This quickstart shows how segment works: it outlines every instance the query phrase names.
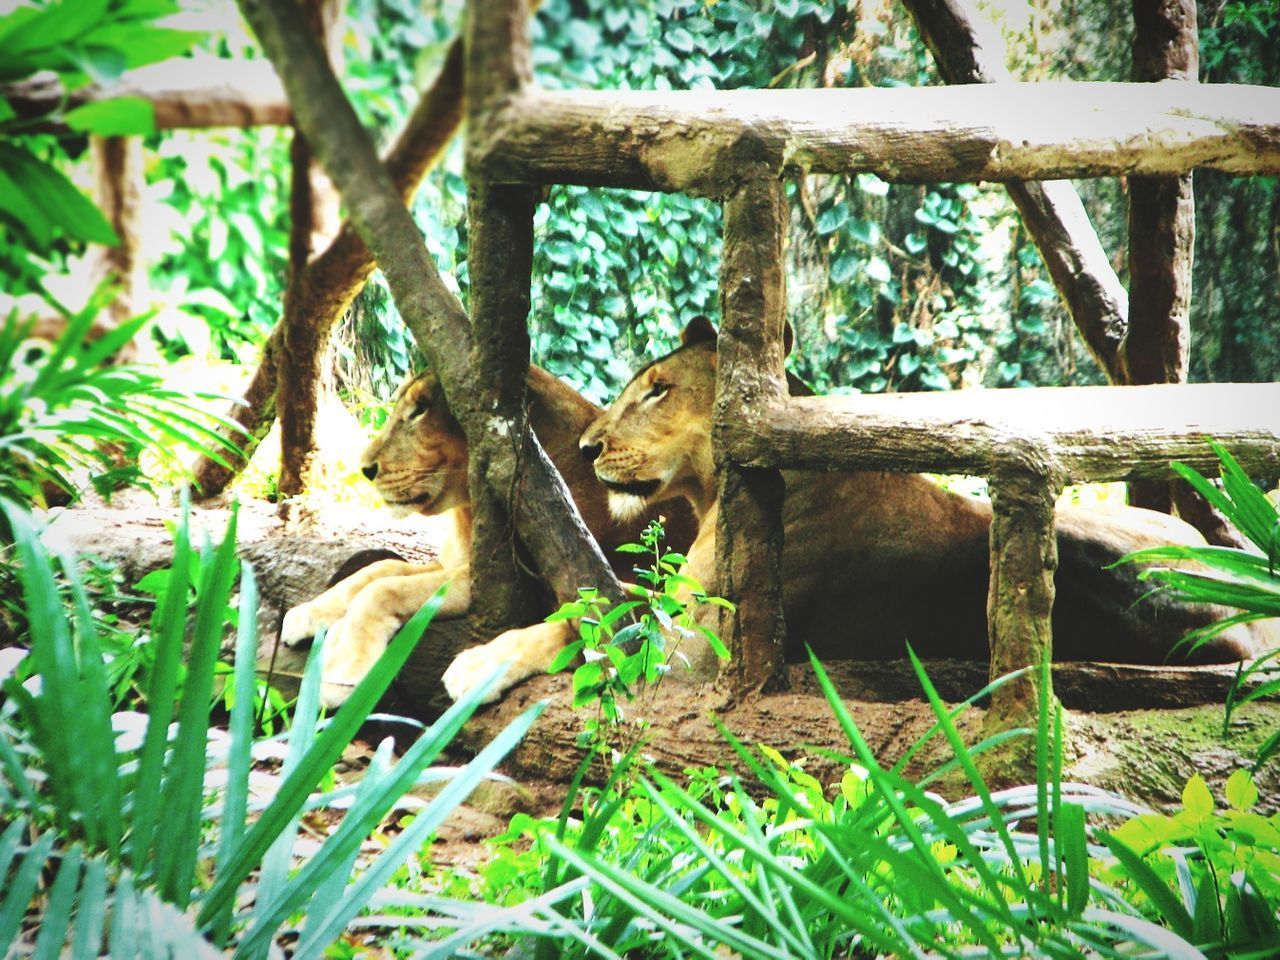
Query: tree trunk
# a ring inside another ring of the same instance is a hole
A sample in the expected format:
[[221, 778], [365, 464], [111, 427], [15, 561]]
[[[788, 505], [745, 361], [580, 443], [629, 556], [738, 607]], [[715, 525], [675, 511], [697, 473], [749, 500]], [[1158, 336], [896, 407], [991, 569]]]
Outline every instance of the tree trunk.
[[[488, 423], [503, 423], [475, 402], [473, 372], [469, 364], [474, 348], [470, 321], [462, 307], [443, 282], [400, 195], [332, 73], [317, 42], [304, 28], [301, 13], [290, 0], [240, 0], [240, 6], [285, 80], [299, 126], [344, 197], [354, 226], [375, 254], [401, 312], [441, 382], [450, 406], [470, 438], [484, 436]], [[581, 520], [562, 482], [530, 431], [525, 431], [523, 451], [487, 464], [489, 496], [507, 497], [519, 537], [529, 549], [537, 568], [559, 599], [574, 597], [579, 585], [597, 583], [606, 594], [620, 596], [621, 588]]]
[[[332, 324], [322, 324], [322, 318], [301, 309], [308, 303], [301, 290], [310, 280], [307, 270], [326, 223], [334, 218], [327, 208], [337, 207], [303, 133], [295, 128], [290, 153], [291, 164], [289, 274], [281, 323], [283, 327], [282, 376], [276, 395], [276, 411], [281, 427], [281, 453], [279, 491], [284, 501], [281, 509], [288, 509], [288, 499], [303, 493], [308, 483], [316, 450], [316, 423], [323, 382], [323, 371]], [[340, 5], [333, 0], [306, 0], [304, 8], [312, 30], [327, 50], [334, 66]]]
[[[442, 154], [460, 124], [463, 109], [462, 42], [455, 41], [436, 80], [419, 101], [406, 126], [384, 161], [407, 206], [426, 174]], [[310, 263], [294, 295], [298, 316], [312, 318], [312, 328], [317, 338], [327, 338], [375, 268], [372, 254], [349, 220], [343, 223], [332, 243]], [[238, 442], [245, 454], [237, 459], [223, 453], [232, 470], [208, 458], [200, 458], [193, 472], [202, 497], [219, 494], [243, 468], [275, 420], [278, 362], [284, 339], [284, 326], [275, 326], [243, 400], [227, 410], [226, 416], [249, 433], [248, 439], [229, 429], [223, 435]]]
[[[1177, 383], [1186, 381], [1189, 355], [1189, 319], [1194, 241], [1194, 206], [1191, 175], [1176, 177], [1133, 177], [1129, 179], [1128, 256], [1132, 302], [1129, 325], [1119, 354], [1121, 381], [1128, 384]], [[1133, 0], [1135, 31], [1132, 50], [1132, 79], [1136, 82], [1153, 82], [1169, 79], [1197, 82], [1198, 52], [1195, 0]], [[1173, 492], [1168, 481], [1130, 484], [1130, 503], [1168, 513], [1172, 511]]]

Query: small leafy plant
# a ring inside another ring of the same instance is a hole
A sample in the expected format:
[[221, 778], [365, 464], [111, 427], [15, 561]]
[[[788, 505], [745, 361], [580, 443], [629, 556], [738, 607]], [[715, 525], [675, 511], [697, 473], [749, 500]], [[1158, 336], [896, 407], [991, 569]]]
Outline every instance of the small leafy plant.
[[[1280, 616], [1280, 509], [1259, 490], [1228, 451], [1218, 443], [1210, 443], [1221, 462], [1222, 489], [1192, 468], [1176, 461], [1171, 468], [1226, 517], [1257, 548], [1256, 552], [1223, 547], [1165, 546], [1134, 552], [1117, 561], [1150, 564], [1139, 576], [1157, 583], [1156, 592], [1167, 592], [1182, 601], [1216, 604], [1238, 608], [1241, 612], [1190, 633], [1182, 642], [1195, 649], [1230, 627]], [[1244, 704], [1280, 691], [1280, 647], [1239, 668], [1226, 701], [1223, 730], [1225, 734], [1235, 710]], [[1280, 751], [1280, 730], [1276, 731], [1259, 747], [1254, 766], [1255, 770]], [[1191, 567], [1164, 564], [1194, 562]]]
[[695, 621], [695, 608], [709, 603], [733, 610], [733, 605], [723, 598], [708, 596], [700, 583], [682, 570], [688, 558], [661, 545], [665, 534], [660, 518], [651, 522], [642, 533], [642, 542], [620, 545], [619, 552], [648, 556], [649, 566], [634, 568], [639, 583], [627, 585], [627, 591], [637, 598], [613, 605], [594, 588], [581, 588], [579, 600], [564, 604], [546, 620], [550, 623], [577, 619], [580, 638], [566, 646], [547, 670], [552, 673], [563, 671], [580, 657], [585, 661], [575, 669], [572, 680], [575, 707], [597, 703], [600, 715], [584, 731], [585, 742], [600, 738], [602, 720], [607, 728], [616, 728], [624, 719], [619, 702], [633, 699], [640, 684], [658, 684], [675, 660], [681, 659], [680, 642], [699, 633], [719, 657], [726, 660], [730, 654], [714, 631]]
[[63, 310], [69, 324], [56, 345], [36, 346], [27, 338], [34, 321], [21, 319], [16, 310], [0, 321], [0, 494], [21, 501], [42, 503], [55, 491], [75, 497], [83, 476], [104, 496], [121, 484], [148, 486], [140, 464], [144, 452], [181, 473], [176, 453], [182, 449], [196, 449], [223, 463], [217, 450], [236, 451], [236, 445], [219, 434], [208, 422], [210, 415], [193, 404], [194, 397], [165, 387], [158, 374], [140, 367], [108, 365], [111, 357], [137, 334], [149, 319], [144, 315], [124, 323], [86, 346], [87, 334], [97, 314], [109, 301], [110, 290], [103, 286], [78, 313]]
[[1273, 956], [1280, 937], [1276, 906], [1280, 903], [1280, 815], [1264, 816], [1255, 810], [1260, 795], [1248, 771], [1237, 769], [1225, 783], [1226, 809], [1218, 807], [1205, 781], [1197, 774], [1190, 779], [1182, 794], [1183, 809], [1172, 815], [1149, 813], [1132, 818], [1113, 831], [1099, 835], [1116, 860], [1103, 874], [1104, 879], [1127, 882], [1140, 894], [1133, 899], [1180, 936], [1195, 944], [1207, 958]]
[[[52, 562], [40, 542], [36, 522], [22, 507], [0, 497], [0, 508], [14, 533], [17, 571], [30, 612], [32, 679], [6, 681], [0, 711], [0, 864], [0, 954], [11, 955], [98, 957], [106, 940], [112, 957], [171, 956], [264, 958], [277, 952], [280, 933], [298, 934], [291, 956], [318, 959], [453, 809], [514, 745], [541, 710], [536, 705], [511, 724], [445, 785], [371, 862], [356, 870], [364, 840], [414, 785], [430, 777], [427, 770], [479, 704], [486, 684], [448, 710], [393, 763], [390, 739], [380, 745], [360, 782], [329, 791], [331, 768], [405, 661], [440, 604], [439, 593], [411, 619], [338, 712], [321, 724], [319, 654], [314, 652], [304, 675], [279, 777], [253, 769], [253, 693], [256, 676], [256, 589], [252, 569], [235, 558], [235, 513], [221, 545], [203, 547], [195, 604], [188, 590], [193, 549], [184, 521], [177, 526], [172, 574], [158, 601], [153, 640], [157, 647], [147, 686], [147, 714], [114, 715], [100, 640], [72, 561]], [[229, 683], [235, 692], [226, 736], [212, 729], [213, 686], [229, 601], [238, 576], [242, 610]], [[293, 852], [307, 810], [346, 808], [336, 828], [297, 871]], [[54, 583], [57, 564], [72, 583], [74, 613], [69, 615]], [[119, 720], [137, 718], [132, 730], [117, 730]], [[274, 783], [266, 799], [260, 796], [264, 778]]]

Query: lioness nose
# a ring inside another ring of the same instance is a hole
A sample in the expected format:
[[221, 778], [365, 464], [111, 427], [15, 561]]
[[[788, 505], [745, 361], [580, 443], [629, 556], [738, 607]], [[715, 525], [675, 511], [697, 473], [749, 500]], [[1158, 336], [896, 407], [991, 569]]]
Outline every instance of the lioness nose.
[[585, 459], [592, 464], [600, 455], [603, 449], [603, 445], [599, 443], [593, 443], [585, 440], [580, 443], [580, 451]]
[[378, 464], [374, 462], [361, 467], [361, 472], [368, 480], [372, 481], [376, 478], [379, 469]]

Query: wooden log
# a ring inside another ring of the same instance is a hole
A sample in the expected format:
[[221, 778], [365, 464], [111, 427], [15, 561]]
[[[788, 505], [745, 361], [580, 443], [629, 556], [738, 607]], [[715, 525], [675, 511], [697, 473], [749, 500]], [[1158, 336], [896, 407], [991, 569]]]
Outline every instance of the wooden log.
[[1054, 575], [1057, 565], [1057, 547], [1054, 529], [1055, 501], [1062, 488], [1052, 461], [1042, 457], [1037, 446], [1030, 446], [1018, 459], [1015, 469], [1003, 469], [989, 478], [993, 515], [990, 537], [990, 579], [987, 604], [990, 650], [990, 680], [1028, 667], [1027, 673], [993, 691], [987, 718], [989, 728], [1003, 730], [1034, 725], [1039, 714], [1042, 678], [1040, 668], [1052, 659], [1051, 615], [1055, 592]]
[[1049, 179], [1127, 174], [1172, 175], [1203, 167], [1241, 174], [1280, 173], [1280, 90], [1257, 86], [1172, 83], [1143, 84], [1054, 82], [951, 87], [796, 90], [551, 92], [528, 89], [502, 110], [498, 122], [471, 134], [487, 175], [504, 182], [549, 182], [678, 191], [723, 198], [739, 183], [744, 162], [771, 174], [874, 172], [886, 180], [910, 182]]
[[[142, 197], [145, 179], [142, 139], [137, 137], [103, 137], [91, 136], [89, 142], [95, 185], [95, 200], [111, 224], [119, 240], [116, 246], [94, 245], [91, 250], [91, 276], [94, 286], [110, 276], [119, 291], [108, 307], [106, 324], [113, 328], [143, 312], [147, 305], [147, 270], [140, 256], [143, 213]], [[136, 344], [127, 344], [117, 355], [118, 359], [129, 361], [137, 356]]]
[[737, 605], [736, 611], [722, 610], [719, 633], [730, 649], [729, 675], [733, 686], [742, 692], [776, 686], [783, 675], [785, 628], [782, 609], [783, 481], [776, 468], [741, 468], [728, 456], [721, 440], [723, 428], [786, 395], [786, 379], [783, 367], [786, 296], [783, 248], [788, 219], [782, 182], [774, 179], [747, 180], [724, 204], [724, 239], [720, 280], [722, 322], [717, 344], [717, 380], [713, 419], [713, 438], [718, 478], [717, 571], [721, 593]]
[[[440, 379], [451, 408], [465, 428], [474, 418], [488, 415], [472, 402], [469, 363], [472, 347], [471, 323], [460, 303], [443, 282], [402, 199], [328, 65], [318, 42], [305, 28], [301, 12], [292, 0], [240, 0], [240, 7], [284, 77], [298, 124], [343, 196], [355, 228], [377, 256], [401, 312]], [[616, 595], [622, 590], [583, 525], [563, 483], [532, 435], [528, 433], [516, 475], [504, 472], [515, 464], [511, 457], [489, 471], [489, 483], [504, 494], [520, 484], [513, 506], [517, 532], [530, 550], [537, 567], [557, 597], [569, 599], [581, 584], [594, 583]]]
[[1122, 387], [1072, 387], [824, 397], [790, 397], [778, 402], [778, 409], [723, 427], [725, 448], [736, 463], [748, 466], [827, 470], [879, 470], [993, 475], [1031, 441], [1053, 452], [1064, 481], [1107, 481], [1168, 477], [1171, 459], [1216, 473], [1217, 460], [1205, 440], [1212, 437], [1226, 446], [1248, 470], [1268, 477], [1280, 473], [1280, 384], [1262, 384], [1193, 384]]
[[[1177, 383], [1186, 381], [1189, 359], [1189, 313], [1191, 296], [1195, 214], [1191, 175], [1176, 177], [1133, 177], [1129, 179], [1128, 257], [1132, 303], [1127, 330], [1118, 355], [1119, 381], [1128, 384]], [[1198, 49], [1195, 0], [1132, 0], [1135, 28], [1132, 46], [1132, 81], [1155, 82], [1169, 78], [1194, 83], [1198, 78]], [[1131, 483], [1128, 497], [1132, 504], [1171, 513], [1173, 500], [1171, 483], [1155, 481]]]
[[[0, 88], [0, 96], [5, 97], [20, 119], [32, 121], [55, 111], [62, 112], [85, 104], [127, 96], [147, 99], [154, 107], [156, 129], [289, 125], [293, 113], [272, 64], [263, 60], [229, 60], [208, 56], [167, 60], [130, 71], [110, 86], [93, 84], [68, 92], [59, 78], [47, 74]], [[70, 133], [58, 119], [29, 128], [39, 132]]]
[[[1064, 180], [1009, 182], [1005, 186], [1091, 354], [1113, 382], [1116, 358], [1127, 323], [1129, 296], [1112, 266], [1073, 184]], [[1005, 83], [1014, 80], [1005, 66], [1005, 44], [992, 23], [964, 0], [904, 0], [946, 84]]]

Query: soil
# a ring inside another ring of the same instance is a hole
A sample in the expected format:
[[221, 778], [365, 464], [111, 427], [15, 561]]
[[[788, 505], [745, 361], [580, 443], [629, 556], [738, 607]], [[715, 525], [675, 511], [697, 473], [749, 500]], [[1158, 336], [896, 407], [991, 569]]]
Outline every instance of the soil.
[[[1054, 689], [1065, 708], [1069, 759], [1064, 777], [1108, 788], [1158, 809], [1177, 809], [1183, 785], [1194, 771], [1203, 775], [1218, 798], [1231, 771], [1249, 764], [1253, 750], [1280, 725], [1280, 700], [1263, 701], [1240, 708], [1224, 736], [1222, 706], [1234, 667], [1141, 667], [1107, 664], [1056, 664]], [[629, 716], [648, 721], [645, 752], [660, 770], [678, 776], [689, 767], [745, 768], [717, 728], [719, 722], [743, 742], [771, 745], [824, 782], [836, 782], [850, 745], [807, 664], [791, 666], [788, 690], [738, 699], [715, 686], [697, 687], [669, 680], [626, 707]], [[241, 556], [254, 564], [260, 586], [261, 671], [288, 693], [300, 674], [306, 651], [275, 649], [280, 619], [286, 609], [320, 592], [347, 558], [362, 550], [385, 549], [412, 560], [430, 559], [438, 551], [445, 527], [416, 518], [401, 521], [369, 508], [333, 508], [283, 519], [274, 504], [252, 501], [241, 504], [237, 531]], [[464, 748], [476, 749], [524, 709], [545, 700], [542, 716], [502, 768], [516, 783], [487, 787], [441, 829], [435, 855], [441, 862], [471, 864], [484, 857], [481, 839], [502, 832], [512, 812], [554, 815], [583, 753], [576, 740], [587, 716], [573, 708], [565, 676], [532, 678], [474, 717], [461, 737]], [[167, 526], [178, 510], [138, 496], [113, 504], [59, 510], [45, 538], [55, 547], [76, 554], [91, 553], [118, 565], [127, 585], [169, 561], [171, 542]], [[933, 726], [934, 714], [905, 662], [842, 662], [827, 667], [860, 733], [882, 765], [894, 763]], [[480, 639], [466, 620], [435, 623], [383, 704], [383, 709], [430, 720], [448, 703], [437, 679], [456, 651]], [[986, 664], [942, 660], [925, 665], [943, 700], [957, 704], [986, 684]], [[220, 538], [230, 512], [225, 502], [191, 508], [192, 528]], [[1262, 813], [1280, 810], [1280, 763], [1272, 762], [1256, 775]], [[959, 730], [970, 744], [982, 739], [984, 712], [979, 703], [960, 716]], [[920, 776], [945, 757], [936, 742], [909, 763], [907, 772]], [[943, 794], [966, 794], [966, 784], [943, 780]], [[363, 739], [376, 740], [385, 732], [371, 725]]]

